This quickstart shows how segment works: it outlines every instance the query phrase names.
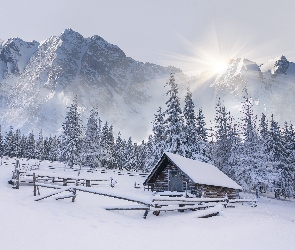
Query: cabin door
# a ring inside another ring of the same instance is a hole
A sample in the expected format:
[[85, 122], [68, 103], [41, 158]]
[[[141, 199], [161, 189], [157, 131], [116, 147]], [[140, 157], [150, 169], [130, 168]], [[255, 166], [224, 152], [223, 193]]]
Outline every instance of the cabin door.
[[168, 173], [168, 187], [169, 191], [175, 191], [182, 192], [183, 190], [183, 184], [181, 172], [176, 170], [169, 170]]

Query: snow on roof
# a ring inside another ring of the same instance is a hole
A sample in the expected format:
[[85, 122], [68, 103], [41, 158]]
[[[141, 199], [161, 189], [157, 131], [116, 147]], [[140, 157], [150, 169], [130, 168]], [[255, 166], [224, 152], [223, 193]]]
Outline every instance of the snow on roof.
[[234, 181], [222, 172], [216, 167], [210, 164], [196, 160], [189, 159], [169, 152], [165, 152], [169, 159], [187, 175], [196, 183], [224, 187], [236, 189], [241, 189], [243, 188]]

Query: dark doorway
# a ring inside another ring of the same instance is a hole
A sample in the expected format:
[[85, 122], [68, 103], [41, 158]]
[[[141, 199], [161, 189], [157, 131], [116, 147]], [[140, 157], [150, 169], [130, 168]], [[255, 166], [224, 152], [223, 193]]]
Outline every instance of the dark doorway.
[[168, 185], [169, 191], [175, 191], [182, 192], [183, 190], [182, 176], [180, 171], [174, 170], [169, 170], [168, 173]]

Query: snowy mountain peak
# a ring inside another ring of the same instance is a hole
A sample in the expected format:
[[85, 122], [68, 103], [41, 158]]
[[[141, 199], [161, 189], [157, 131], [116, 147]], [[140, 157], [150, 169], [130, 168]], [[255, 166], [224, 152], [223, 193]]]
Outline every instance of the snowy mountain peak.
[[255, 77], [259, 78], [259, 71], [260, 73], [259, 67], [256, 63], [245, 58], [235, 58], [237, 59], [232, 59], [228, 62], [228, 66], [226, 70], [220, 75], [215, 79], [214, 85], [218, 88], [224, 89], [225, 88], [229, 88], [231, 92], [244, 82], [244, 78], [247, 76], [251, 77], [253, 76], [253, 72], [256, 72]]
[[[145, 121], [152, 121], [153, 113], [160, 103], [151, 101], [157, 96], [162, 96], [166, 90], [161, 90], [172, 70], [180, 75], [181, 81], [185, 83], [190, 80], [179, 69], [140, 62], [126, 56], [124, 52], [117, 46], [109, 43], [97, 34], [87, 39], [73, 29], [67, 29], [58, 36], [52, 36], [41, 43], [36, 42], [28, 43], [20, 39], [10, 39], [3, 43], [2, 50], [0, 47], [0, 116], [4, 128], [12, 125], [16, 128], [21, 128], [24, 133], [32, 130], [37, 131], [41, 128], [45, 134], [55, 134], [62, 124], [67, 107], [71, 102], [74, 96], [78, 95], [78, 103], [84, 119], [89, 116], [89, 112], [93, 107], [97, 107], [102, 120], [107, 120], [124, 133], [135, 137], [141, 133], [145, 134], [150, 128], [150, 123]], [[141, 135], [140, 140], [145, 136]]]
[[287, 71], [290, 63], [284, 55], [268, 60], [266, 63], [260, 65], [260, 68], [262, 72], [267, 72], [267, 71], [274, 75], [286, 74]]
[[70, 29], [65, 29], [63, 33], [61, 34], [60, 39], [64, 41], [73, 42], [77, 41], [75, 40], [81, 40], [85, 38], [79, 33], [69, 28]]
[[19, 38], [13, 38], [9, 39], [2, 43], [0, 54], [0, 61], [2, 62], [2, 66], [0, 68], [0, 80], [9, 76], [7, 75], [17, 76], [22, 73], [32, 55], [38, 50], [39, 43], [35, 41], [30, 42], [26, 42]]

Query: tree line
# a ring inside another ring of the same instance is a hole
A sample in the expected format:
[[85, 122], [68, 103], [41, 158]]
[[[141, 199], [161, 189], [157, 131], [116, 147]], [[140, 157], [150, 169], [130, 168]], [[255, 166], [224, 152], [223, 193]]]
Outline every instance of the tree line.
[[118, 169], [122, 169], [147, 172], [151, 170], [160, 159], [165, 151], [181, 155], [188, 158], [200, 160], [214, 165], [242, 186], [244, 190], [260, 189], [258, 191], [275, 191], [277, 196], [282, 195], [289, 197], [294, 193], [295, 173], [295, 132], [292, 124], [286, 122], [282, 128], [272, 115], [269, 119], [263, 114], [258, 118], [253, 111], [253, 102], [246, 89], [242, 90], [244, 94], [240, 119], [235, 119], [219, 99], [216, 105], [214, 122], [209, 129], [205, 122], [205, 117], [201, 107], [196, 113], [191, 91], [187, 89], [183, 110], [178, 95], [178, 86], [172, 73], [167, 84], [169, 88], [167, 92], [166, 109], [158, 108], [152, 122], [153, 132], [147, 139], [139, 144], [133, 142], [131, 136], [127, 140], [123, 139], [120, 132], [115, 138], [112, 125], [105, 121], [103, 125], [95, 108], [91, 110], [86, 126], [82, 125], [76, 97], [68, 108], [60, 137], [56, 135], [43, 138], [42, 129], [36, 139], [33, 132], [23, 136], [18, 128], [15, 132], [11, 126], [3, 138], [0, 130], [0, 154], [11, 157], [21, 157], [40, 160], [61, 161], [72, 167], [76, 164], [82, 167]]

